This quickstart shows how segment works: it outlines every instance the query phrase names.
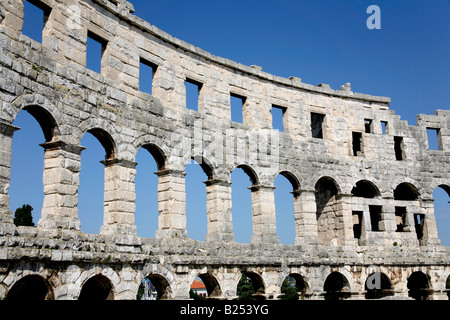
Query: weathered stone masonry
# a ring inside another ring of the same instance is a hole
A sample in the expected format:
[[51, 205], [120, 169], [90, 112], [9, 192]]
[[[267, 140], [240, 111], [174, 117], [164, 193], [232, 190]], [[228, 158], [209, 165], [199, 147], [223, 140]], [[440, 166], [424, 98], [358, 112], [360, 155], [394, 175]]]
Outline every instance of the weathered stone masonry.
[[[206, 283], [210, 296], [223, 299], [235, 299], [238, 280], [246, 273], [255, 284], [259, 298], [278, 299], [282, 282], [289, 274], [296, 279], [301, 298], [318, 299], [338, 297], [355, 299], [394, 295], [400, 298], [448, 299], [445, 285], [450, 272], [449, 249], [440, 245], [434, 215], [432, 192], [438, 185], [450, 193], [450, 110], [437, 110], [434, 115], [418, 115], [417, 126], [410, 126], [389, 108], [390, 99], [352, 92], [349, 83], [335, 91], [325, 84], [312, 86], [295, 77], [287, 79], [265, 73], [257, 66], [248, 67], [213, 55], [171, 36], [133, 15], [133, 6], [124, 0], [35, 0], [47, 13], [41, 44], [22, 34], [24, 12], [22, 0], [3, 0], [0, 6], [0, 299], [24, 294], [14, 285], [21, 283], [44, 299], [67, 299], [90, 298], [91, 288], [99, 286], [107, 299], [135, 299], [141, 281], [148, 276], [155, 285], [161, 299], [187, 299], [191, 282], [199, 275]], [[39, 122], [44, 133], [44, 202], [38, 227], [15, 227], [9, 205], [9, 187], [13, 138], [16, 127], [11, 124], [20, 110], [26, 110]], [[86, 132], [92, 133], [105, 147], [104, 224], [99, 235], [81, 233], [77, 209], [82, 147], [79, 143]], [[157, 161], [159, 226], [154, 239], [138, 238], [134, 221], [136, 157], [139, 148], [146, 148]], [[186, 229], [185, 204], [185, 167], [192, 157], [199, 161], [206, 174], [208, 232], [205, 243], [189, 239]], [[239, 166], [251, 179], [253, 230], [252, 244], [241, 244], [234, 241], [231, 207], [231, 172]], [[279, 244], [275, 226], [274, 180], [280, 173], [292, 183], [296, 236], [295, 245]], [[103, 46], [101, 74], [86, 68], [86, 44], [88, 35], [102, 40]], [[139, 91], [139, 64], [142, 59], [155, 66], [151, 95]], [[185, 79], [200, 84], [198, 111], [186, 109]], [[231, 122], [230, 95], [243, 97], [243, 123]], [[284, 133], [272, 129], [271, 109], [273, 105], [284, 107]], [[439, 129], [439, 150], [428, 150], [426, 128]], [[387, 131], [382, 133], [382, 122], [387, 124]]]

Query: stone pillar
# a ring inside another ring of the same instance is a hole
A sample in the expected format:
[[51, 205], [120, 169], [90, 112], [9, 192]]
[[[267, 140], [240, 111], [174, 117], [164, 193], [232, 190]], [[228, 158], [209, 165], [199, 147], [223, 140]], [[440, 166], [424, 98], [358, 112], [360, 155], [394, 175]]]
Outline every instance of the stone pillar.
[[164, 238], [168, 237], [181, 238], [187, 238], [186, 223], [186, 205], [185, 182], [185, 172], [176, 170], [162, 170], [154, 173], [158, 175], [158, 205], [159, 217], [158, 221], [159, 227], [156, 233], [156, 238]]
[[252, 191], [251, 195], [252, 203], [252, 212], [253, 234], [251, 241], [253, 243], [269, 243], [274, 244], [278, 243], [278, 236], [276, 233], [276, 219], [275, 206], [274, 191], [275, 187], [269, 186], [256, 185], [249, 188]]
[[295, 243], [296, 245], [307, 244], [319, 244], [318, 237], [316, 211], [315, 190], [297, 190], [292, 193], [294, 197], [294, 207], [295, 229], [296, 234]]
[[421, 204], [422, 202], [422, 208], [424, 211], [424, 217], [423, 236], [423, 240], [421, 240], [422, 244], [427, 245], [440, 245], [435, 217], [434, 210], [434, 199], [422, 199]]
[[206, 241], [234, 242], [234, 238], [231, 209], [232, 208], [231, 189], [231, 182], [213, 179], [204, 182], [206, 185], [207, 201], [207, 225], [208, 233], [206, 236]]
[[397, 227], [396, 219], [395, 214], [395, 209], [394, 200], [391, 198], [383, 198], [382, 218], [384, 223], [384, 232], [387, 233], [387, 237], [390, 238], [388, 237], [394, 238]]
[[0, 230], [0, 234], [10, 233], [14, 231], [13, 218], [13, 212], [9, 210], [9, 202], [10, 198], [8, 193], [10, 185], [12, 150], [12, 140], [14, 132], [21, 129], [7, 123], [0, 122], [0, 221], [4, 227]]
[[104, 218], [104, 222], [100, 232], [102, 234], [109, 234], [136, 235], [135, 216], [135, 191], [136, 163], [130, 161], [118, 159], [108, 159], [110, 160], [101, 161], [105, 166]]
[[44, 190], [44, 197], [41, 218], [38, 223], [38, 227], [42, 229], [49, 230], [63, 229], [79, 231], [81, 224], [79, 219], [77, 206], [78, 202], [79, 175], [81, 168], [81, 153], [84, 147], [67, 144], [62, 141], [54, 141], [41, 144], [45, 151], [44, 158], [43, 186]]
[[338, 240], [340, 240], [340, 245], [353, 246], [358, 246], [358, 240], [354, 238], [353, 228], [352, 205], [352, 199], [353, 195], [349, 194], [340, 194], [340, 206], [341, 214], [339, 219], [342, 219], [342, 229], [343, 227], [342, 234], [343, 238]]

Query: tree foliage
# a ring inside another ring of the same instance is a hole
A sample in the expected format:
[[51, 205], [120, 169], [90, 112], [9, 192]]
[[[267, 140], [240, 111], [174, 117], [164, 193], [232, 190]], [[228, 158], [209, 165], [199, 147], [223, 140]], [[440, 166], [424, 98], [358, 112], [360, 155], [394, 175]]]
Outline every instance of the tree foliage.
[[298, 296], [296, 287], [295, 286], [291, 286], [287, 280], [285, 279], [283, 282], [281, 289], [281, 293], [284, 293], [284, 296], [280, 299], [283, 300], [298, 300]]
[[33, 208], [28, 204], [21, 206], [21, 208], [17, 208], [15, 212], [14, 223], [17, 226], [35, 226], [34, 222], [33, 221], [32, 212]]
[[252, 282], [250, 278], [244, 274], [243, 274], [238, 284], [237, 289], [237, 294], [239, 298], [239, 300], [252, 300], [254, 299], [253, 294], [255, 294], [255, 291]]

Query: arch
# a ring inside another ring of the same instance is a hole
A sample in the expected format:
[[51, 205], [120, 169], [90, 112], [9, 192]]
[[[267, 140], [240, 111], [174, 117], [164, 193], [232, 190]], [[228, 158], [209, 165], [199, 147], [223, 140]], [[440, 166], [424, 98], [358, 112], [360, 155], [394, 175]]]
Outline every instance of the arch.
[[34, 117], [39, 124], [43, 132], [46, 142], [50, 142], [56, 138], [60, 135], [58, 127], [56, 122], [52, 115], [45, 109], [37, 105], [30, 105], [32, 106], [27, 106], [22, 109], [27, 112]]
[[274, 191], [276, 228], [279, 242], [283, 244], [294, 244], [296, 236], [295, 219], [295, 208], [294, 203], [299, 194], [299, 183], [295, 176], [286, 171], [281, 171], [276, 177], [274, 183], [275, 190]]
[[436, 187], [439, 187], [445, 191], [450, 198], [450, 186], [445, 184], [440, 184]]
[[167, 300], [172, 298], [173, 291], [171, 286], [176, 284], [174, 282], [175, 276], [168, 267], [161, 263], [155, 264], [145, 264], [143, 267], [142, 274], [141, 272], [139, 278], [142, 282], [146, 277], [150, 280], [155, 287], [157, 291], [157, 295], [160, 300]]
[[284, 295], [280, 300], [303, 300], [307, 298], [310, 292], [310, 288], [307, 282], [303, 276], [297, 273], [291, 273], [284, 279], [281, 287], [281, 291]]
[[324, 176], [320, 178], [319, 178], [316, 183], [315, 186], [316, 192], [321, 188], [325, 188], [329, 189], [335, 194], [340, 194], [341, 192], [341, 190], [336, 180], [328, 176]]
[[300, 184], [298, 178], [292, 173], [288, 171], [282, 171], [278, 173], [278, 174], [275, 178], [279, 175], [281, 175], [287, 179], [290, 183], [292, 186], [292, 192], [294, 193], [294, 197], [300, 188]]
[[83, 285], [78, 299], [82, 301], [95, 301], [114, 300], [114, 292], [112, 283], [105, 275], [98, 274], [88, 279]]
[[420, 271], [415, 271], [409, 276], [407, 280], [408, 296], [413, 298], [416, 300], [428, 300], [433, 291], [431, 287], [429, 276], [424, 273]]
[[112, 159], [115, 157], [116, 151], [116, 145], [112, 137], [108, 132], [103, 129], [99, 128], [93, 128], [86, 131], [90, 133], [98, 140], [105, 150], [105, 159]]
[[[172, 148], [168, 148], [164, 140], [154, 135], [146, 134], [147, 135], [140, 136], [135, 140], [127, 147], [132, 147], [134, 150], [134, 156], [136, 156], [138, 150], [144, 147], [150, 148], [150, 152], [157, 162], [160, 167], [159, 170], [169, 169], [167, 168], [173, 169], [171, 166], [171, 154]], [[159, 130], [156, 127], [155, 130]], [[158, 134], [158, 132], [155, 133]]]
[[11, 123], [13, 122], [21, 110], [25, 110], [37, 120], [44, 134], [46, 142], [54, 140], [62, 135], [60, 124], [63, 125], [60, 109], [58, 108], [45, 97], [39, 94], [25, 94], [16, 98], [12, 104], [15, 108], [10, 114], [0, 117], [6, 119], [10, 119]]
[[374, 198], [380, 196], [380, 192], [378, 188], [373, 182], [366, 180], [359, 180], [353, 187], [351, 191], [352, 195], [356, 197], [370, 198]]
[[365, 287], [366, 293], [365, 295], [366, 299], [377, 299], [385, 297], [394, 295], [394, 293], [391, 282], [387, 275], [382, 272], [372, 272], [367, 278], [365, 282]]
[[450, 246], [450, 222], [448, 218], [448, 214], [450, 210], [450, 186], [443, 184], [439, 184], [441, 185], [436, 186], [432, 193], [434, 213], [435, 221], [437, 230], [439, 237], [440, 242], [441, 240], [441, 245], [446, 246]]
[[418, 199], [420, 195], [417, 188], [412, 184], [408, 182], [404, 182], [397, 185], [397, 186], [394, 190], [394, 199], [397, 200], [409, 200], [407, 201], [414, 200], [418, 200]]
[[334, 271], [328, 275], [324, 283], [323, 289], [325, 292], [325, 300], [343, 300], [351, 296], [350, 289], [350, 285], [346, 277], [340, 272]]
[[250, 271], [243, 271], [241, 278], [237, 286], [237, 294], [239, 300], [265, 300], [265, 287], [264, 282], [262, 278], [258, 273]]
[[45, 157], [45, 153], [43, 153], [42, 143], [49, 138], [45, 136], [42, 126], [36, 118], [28, 112], [19, 112], [16, 117], [13, 123], [14, 125], [23, 128], [14, 133], [12, 140], [10, 159], [10, 168], [9, 187], [7, 191], [10, 198], [9, 205], [9, 209], [13, 211], [25, 204], [29, 204], [34, 208], [33, 213], [33, 218], [34, 222], [40, 221], [45, 195], [44, 190]]
[[150, 283], [151, 283], [151, 287], [156, 291], [156, 296], [148, 300], [153, 300], [153, 298], [157, 300], [165, 300], [169, 299], [170, 293], [170, 286], [168, 281], [162, 275], [158, 274], [150, 274], [146, 277], [145, 277], [141, 283], [141, 289], [142, 287], [147, 278]]
[[166, 155], [160, 147], [154, 144], [150, 143], [142, 145], [137, 152], [134, 158], [136, 163], [135, 190], [135, 223], [138, 236], [150, 238], [155, 237], [155, 233], [158, 228], [158, 220], [159, 216], [158, 207], [158, 178], [157, 173], [165, 169], [166, 165]]
[[218, 281], [217, 280], [214, 276], [209, 273], [204, 273], [197, 276], [202, 280], [205, 285], [208, 295], [208, 299], [213, 299], [218, 298], [222, 296], [222, 291]]
[[158, 171], [164, 170], [166, 167], [166, 161], [167, 157], [164, 152], [160, 147], [155, 144], [151, 143], [147, 143], [149, 144], [145, 144], [140, 147], [146, 150], [151, 154], [155, 161], [156, 162]]
[[194, 156], [196, 155], [192, 156], [191, 160], [193, 160], [198, 164], [199, 164], [202, 169], [206, 175], [208, 180], [210, 180], [214, 179], [214, 172], [212, 164], [206, 158], [202, 156]]
[[49, 283], [45, 279], [38, 275], [27, 275], [16, 282], [9, 291], [6, 297], [6, 300], [17, 301], [33, 301], [54, 300], [54, 296], [53, 291]]
[[[242, 164], [243, 165], [239, 165], [234, 169], [238, 168], [242, 169], [248, 176], [253, 186], [259, 185], [259, 179], [254, 169], [248, 165]], [[234, 171], [233, 169], [232, 171]]]
[[208, 232], [208, 195], [207, 188], [208, 182], [205, 182], [203, 174], [205, 174], [208, 181], [212, 180], [214, 175], [213, 170], [209, 162], [203, 156], [192, 156], [191, 161], [186, 164], [185, 171], [186, 175], [185, 180], [186, 208], [186, 229], [190, 238], [200, 241], [205, 241], [205, 236]]
[[316, 215], [319, 240], [322, 244], [327, 245], [338, 242], [344, 238], [344, 226], [342, 217], [343, 213], [339, 191], [340, 189], [335, 180], [329, 177], [322, 177], [317, 182], [315, 186]]

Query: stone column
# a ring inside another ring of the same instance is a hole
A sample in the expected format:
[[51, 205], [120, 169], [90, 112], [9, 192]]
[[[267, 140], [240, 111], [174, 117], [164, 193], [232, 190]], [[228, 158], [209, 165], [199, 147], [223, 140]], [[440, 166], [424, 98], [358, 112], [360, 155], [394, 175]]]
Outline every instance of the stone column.
[[423, 236], [423, 240], [421, 240], [424, 245], [440, 245], [440, 241], [438, 236], [438, 232], [435, 218], [434, 209], [434, 199], [422, 199], [421, 204], [422, 202], [422, 208], [424, 211], [424, 217]]
[[339, 239], [341, 245], [354, 246], [358, 246], [358, 241], [354, 238], [353, 229], [352, 206], [352, 199], [353, 195], [349, 194], [342, 194], [338, 197], [340, 197], [340, 203], [341, 215], [339, 219], [342, 219], [343, 224], [342, 227], [343, 227], [342, 234], [343, 238]]
[[269, 186], [256, 185], [249, 188], [252, 191], [251, 195], [252, 203], [252, 212], [253, 234], [251, 241], [253, 243], [269, 243], [274, 244], [278, 243], [278, 236], [276, 233], [276, 219], [275, 206], [274, 191], [275, 187]]
[[208, 233], [206, 236], [206, 241], [212, 241], [233, 242], [234, 238], [231, 209], [232, 208], [231, 189], [231, 182], [213, 179], [203, 182], [206, 184], [207, 200], [206, 198], [207, 206], [207, 225]]
[[9, 210], [9, 202], [10, 198], [8, 193], [10, 185], [11, 172], [12, 144], [13, 133], [21, 128], [19, 128], [7, 123], [0, 122], [0, 221], [3, 225], [2, 231], [0, 229], [0, 234], [9, 233], [13, 232], [14, 228], [13, 221], [13, 212]]
[[397, 227], [396, 219], [395, 214], [395, 207], [393, 198], [383, 198], [382, 218], [384, 225], [384, 232], [386, 233], [388, 238], [394, 238]]
[[84, 147], [80, 146], [71, 145], [61, 141], [54, 141], [41, 144], [45, 151], [44, 158], [43, 184], [44, 192], [44, 197], [41, 218], [38, 223], [38, 227], [42, 229], [49, 230], [63, 229], [79, 231], [81, 223], [78, 217], [78, 210], [77, 208], [78, 202], [79, 175], [81, 167], [81, 153]]
[[135, 236], [137, 233], [135, 223], [135, 191], [136, 163], [130, 161], [118, 159], [111, 159], [100, 162], [105, 165], [104, 208], [104, 222], [100, 232], [102, 234], [118, 234]]
[[294, 207], [295, 229], [296, 234], [295, 243], [296, 245], [307, 244], [318, 244], [318, 235], [317, 226], [316, 211], [315, 190], [297, 190], [292, 192], [294, 199]]
[[185, 172], [176, 170], [162, 170], [154, 173], [158, 175], [158, 205], [159, 217], [158, 221], [159, 227], [156, 233], [156, 238], [164, 238], [168, 237], [181, 238], [187, 238], [186, 223], [186, 205], [185, 182]]

